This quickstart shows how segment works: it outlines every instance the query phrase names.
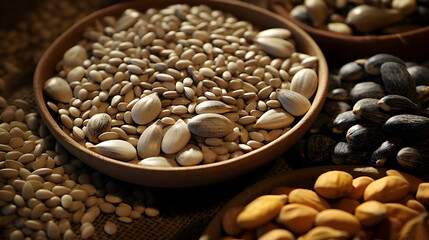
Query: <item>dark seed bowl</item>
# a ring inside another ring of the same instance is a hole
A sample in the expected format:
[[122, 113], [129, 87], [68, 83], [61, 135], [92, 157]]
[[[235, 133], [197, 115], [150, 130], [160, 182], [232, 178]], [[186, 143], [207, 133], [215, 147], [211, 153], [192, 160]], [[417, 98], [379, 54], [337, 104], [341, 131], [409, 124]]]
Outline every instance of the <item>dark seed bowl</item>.
[[382, 52], [394, 55], [406, 61], [418, 61], [427, 60], [429, 53], [428, 41], [429, 37], [429, 26], [395, 34], [377, 35], [369, 35], [361, 36], [355, 35], [347, 36], [319, 29], [315, 28], [292, 17], [282, 4], [275, 0], [269, 0], [269, 6], [272, 11], [279, 14], [295, 24], [310, 34], [320, 47], [329, 61], [333, 61], [344, 62], [366, 57]]

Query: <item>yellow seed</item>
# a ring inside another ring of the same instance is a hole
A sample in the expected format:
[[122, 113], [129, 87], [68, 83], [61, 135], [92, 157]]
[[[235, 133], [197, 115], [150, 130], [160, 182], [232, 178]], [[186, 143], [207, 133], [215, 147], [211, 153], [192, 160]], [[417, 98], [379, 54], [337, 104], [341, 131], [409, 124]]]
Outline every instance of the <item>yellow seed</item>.
[[335, 201], [331, 204], [332, 208], [342, 210], [352, 214], [355, 212], [356, 207], [360, 205], [360, 202], [355, 199], [349, 198], [342, 198]]
[[366, 176], [362, 176], [360, 177], [354, 178], [352, 182], [353, 188], [353, 190], [346, 196], [357, 200], [362, 200], [363, 198], [364, 192], [366, 188], [370, 183], [374, 181], [374, 179], [370, 177]]
[[355, 211], [355, 216], [360, 222], [362, 226], [367, 227], [372, 227], [379, 223], [381, 221], [386, 218], [386, 215], [387, 211], [386, 206], [382, 203], [378, 201], [372, 200], [365, 202], [358, 206]]
[[[324, 226], [317, 226], [308, 232], [303, 236], [302, 240], [345, 240], [349, 238], [349, 234], [345, 231], [341, 231], [330, 227]], [[297, 239], [300, 240], [300, 238]]]
[[345, 231], [351, 235], [355, 234], [361, 230], [361, 225], [357, 218], [353, 215], [344, 211], [336, 209], [328, 209], [321, 212], [316, 216], [315, 221], [315, 226], [328, 226], [338, 230]]
[[419, 212], [404, 205], [397, 203], [385, 203], [386, 209], [386, 213], [388, 218], [392, 218], [400, 222], [401, 225], [404, 225], [406, 222], [415, 217], [419, 214]]
[[392, 169], [390, 169], [386, 171], [386, 174], [389, 176], [396, 176], [403, 177], [410, 185], [410, 193], [416, 193], [418, 188], [419, 184], [424, 182], [422, 180], [412, 175], [402, 172]]
[[353, 176], [348, 173], [343, 171], [339, 171], [333, 170], [335, 171], [329, 171], [322, 174], [318, 177], [314, 185], [315, 191], [320, 195], [326, 198], [333, 199], [343, 197], [351, 193], [353, 189], [352, 180], [353, 182]]
[[311, 207], [317, 210], [318, 211], [322, 211], [326, 209], [330, 208], [330, 206], [328, 202], [317, 194], [317, 193], [311, 190], [298, 188], [299, 189], [292, 190], [288, 196], [289, 198], [289, 202], [292, 203], [300, 203]]
[[364, 197], [365, 201], [372, 200], [376, 200], [382, 202], [391, 202], [399, 200], [405, 197], [409, 190], [409, 184], [403, 177], [393, 176], [386, 176], [376, 180], [368, 185], [364, 193]]
[[228, 209], [222, 218], [222, 226], [224, 231], [229, 235], [236, 235], [240, 234], [243, 230], [242, 228], [237, 225], [237, 221], [236, 221], [238, 216], [242, 211], [244, 207], [242, 206], [239, 206]]
[[418, 189], [416, 195], [416, 199], [422, 203], [422, 204], [426, 206], [426, 208], [429, 208], [429, 183], [421, 183], [418, 187]]
[[278, 228], [269, 231], [265, 233], [258, 238], [258, 240], [295, 240], [295, 238], [293, 234], [289, 231], [285, 229]]
[[242, 212], [238, 215], [237, 220], [237, 225], [243, 228], [248, 229], [257, 227], [262, 225], [266, 223], [275, 218], [278, 214], [282, 206], [286, 203], [287, 199], [287, 195], [265, 195], [259, 197], [255, 199], [247, 205], [245, 207]]
[[307, 206], [303, 204], [295, 203], [291, 203], [282, 207], [278, 216], [276, 219], [276, 222], [286, 227], [294, 233], [300, 235], [306, 232], [312, 228], [315, 219], [318, 211], [311, 207]]

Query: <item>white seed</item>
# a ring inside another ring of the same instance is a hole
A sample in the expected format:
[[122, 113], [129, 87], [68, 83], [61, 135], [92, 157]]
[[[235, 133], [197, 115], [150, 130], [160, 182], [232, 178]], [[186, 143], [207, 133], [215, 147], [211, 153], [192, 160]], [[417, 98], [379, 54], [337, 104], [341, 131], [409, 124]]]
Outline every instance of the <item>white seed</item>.
[[188, 122], [188, 127], [190, 132], [198, 136], [205, 137], [223, 137], [229, 134], [233, 130], [234, 126], [230, 120], [224, 116], [219, 114], [207, 113], [203, 113], [205, 114], [200, 114], [192, 118]]
[[136, 23], [140, 14], [139, 12], [133, 9], [126, 9], [122, 15], [118, 20], [115, 25], [115, 31], [118, 32], [119, 32], [126, 29], [130, 27]]
[[145, 158], [149, 157], [158, 156], [160, 152], [161, 146], [161, 142], [163, 137], [162, 128], [162, 122], [159, 120], [153, 124], [146, 129], [140, 137], [137, 144], [137, 149], [138, 153], [141, 158]]
[[133, 121], [139, 125], [143, 125], [148, 123], [152, 121], [158, 116], [161, 111], [161, 106], [162, 108], [161, 102], [159, 98], [156, 93], [154, 93], [140, 99], [132, 108], [131, 112]]
[[75, 45], [69, 49], [64, 53], [62, 61], [64, 68], [67, 72], [76, 67], [82, 65], [84, 60], [88, 58], [86, 51], [83, 47], [79, 45]]
[[197, 105], [195, 110], [197, 114], [210, 113], [215, 113], [220, 114], [228, 112], [230, 112], [233, 108], [220, 101], [214, 100], [210, 100], [199, 103], [198, 105]]
[[318, 28], [322, 26], [324, 23], [328, 15], [327, 14], [327, 4], [322, 0], [307, 0], [303, 2], [306, 7], [308, 12], [308, 14], [312, 22], [314, 27]]
[[257, 37], [272, 37], [286, 39], [290, 38], [292, 34], [290, 30], [283, 28], [271, 28], [269, 29], [263, 30], [257, 33], [256, 36]]
[[137, 154], [137, 152], [134, 146], [128, 142], [127, 141], [119, 140], [109, 140], [100, 143], [94, 146], [89, 147], [89, 149], [101, 154], [105, 156], [120, 160], [127, 161], [131, 160], [135, 158]]
[[111, 118], [108, 114], [104, 113], [99, 113], [97, 114], [96, 114], [90, 118], [87, 124], [87, 131], [86, 131], [88, 138], [92, 141], [94, 141], [94, 139], [98, 138], [99, 135], [107, 131], [111, 128], [112, 123], [112, 119]]
[[280, 102], [285, 110], [289, 113], [294, 116], [301, 116], [305, 114], [309, 109], [311, 107], [311, 103], [310, 102], [306, 97], [299, 93], [294, 91], [283, 89], [278, 89], [276, 90], [277, 94], [277, 97]]
[[255, 128], [270, 129], [274, 129], [283, 128], [289, 126], [293, 123], [294, 119], [295, 118], [283, 110], [278, 108], [276, 109], [272, 109], [264, 113], [257, 121], [254, 125]]
[[200, 149], [196, 146], [191, 144], [188, 144], [187, 146], [183, 148], [180, 152], [178, 152], [176, 156], [176, 160], [180, 165], [185, 166], [191, 166], [199, 164], [203, 159], [203, 154]]
[[185, 147], [189, 141], [191, 137], [191, 134], [186, 123], [181, 119], [179, 119], [172, 127], [168, 129], [163, 138], [161, 144], [161, 148], [164, 153], [170, 154], [175, 153], [179, 151]]
[[292, 77], [290, 90], [300, 93], [308, 99], [310, 99], [316, 91], [318, 82], [317, 74], [314, 70], [307, 68], [305, 68], [299, 71]]
[[290, 56], [294, 51], [295, 53], [295, 47], [290, 41], [279, 38], [269, 37], [259, 37], [254, 40], [259, 47], [266, 52], [271, 55], [275, 57], [286, 58]]
[[177, 167], [179, 166], [175, 160], [167, 158], [159, 156], [160, 157], [149, 157], [142, 160], [138, 163], [140, 165], [152, 167]]

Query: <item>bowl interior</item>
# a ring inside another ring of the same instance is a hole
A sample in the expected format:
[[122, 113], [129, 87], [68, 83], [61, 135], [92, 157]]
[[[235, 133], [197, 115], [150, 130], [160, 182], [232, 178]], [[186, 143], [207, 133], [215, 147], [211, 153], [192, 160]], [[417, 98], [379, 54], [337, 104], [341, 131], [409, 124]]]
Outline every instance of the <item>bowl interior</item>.
[[429, 53], [429, 49], [427, 46], [427, 40], [429, 37], [429, 26], [423, 27], [417, 29], [395, 34], [377, 35], [357, 35], [347, 36], [315, 28], [298, 20], [291, 16], [284, 6], [279, 2], [275, 0], [269, 0], [269, 8], [274, 12], [286, 18], [307, 32], [319, 45], [328, 61], [342, 63], [360, 58], [366, 58], [378, 53], [387, 53], [392, 54], [406, 61], [420, 61], [427, 60]]
[[336, 166], [325, 166], [306, 168], [292, 171], [286, 175], [281, 175], [266, 179], [252, 186], [235, 196], [229, 201], [222, 208], [214, 217], [207, 226], [199, 240], [210, 240], [221, 239], [222, 235], [221, 221], [222, 217], [228, 209], [237, 206], [243, 206], [245, 205], [259, 196], [268, 194], [275, 188], [280, 186], [305, 188], [312, 189], [317, 178], [322, 173], [333, 170], [341, 170], [350, 173], [354, 178], [360, 176], [368, 176], [377, 179], [386, 176], [386, 169], [355, 165], [338, 165]]
[[204, 4], [212, 8], [231, 13], [239, 19], [246, 20], [261, 29], [276, 27], [281, 27], [290, 29], [297, 44], [297, 50], [318, 57], [319, 61], [318, 68], [319, 83], [317, 91], [314, 96], [311, 108], [290, 131], [263, 147], [241, 156], [227, 161], [189, 167], [169, 168], [146, 167], [109, 158], [89, 150], [76, 142], [61, 129], [47, 108], [43, 91], [43, 82], [53, 76], [55, 67], [62, 57], [65, 51], [76, 44], [81, 38], [85, 29], [93, 24], [96, 19], [100, 19], [106, 16], [119, 16], [125, 9], [132, 8], [143, 11], [149, 8], [163, 8], [169, 5], [184, 2], [177, 0], [159, 0], [157, 1], [133, 1], [117, 4], [93, 13], [78, 22], [60, 36], [43, 55], [36, 68], [33, 85], [36, 102], [42, 118], [51, 132], [56, 138], [67, 150], [90, 166], [107, 175], [127, 182], [154, 187], [190, 187], [210, 184], [226, 180], [248, 172], [274, 159], [284, 152], [300, 139], [311, 126], [321, 109], [326, 96], [328, 84], [328, 68], [323, 53], [311, 37], [291, 22], [269, 11], [253, 5], [238, 1], [214, 0], [209, 1], [197, 0], [187, 3], [191, 5]]

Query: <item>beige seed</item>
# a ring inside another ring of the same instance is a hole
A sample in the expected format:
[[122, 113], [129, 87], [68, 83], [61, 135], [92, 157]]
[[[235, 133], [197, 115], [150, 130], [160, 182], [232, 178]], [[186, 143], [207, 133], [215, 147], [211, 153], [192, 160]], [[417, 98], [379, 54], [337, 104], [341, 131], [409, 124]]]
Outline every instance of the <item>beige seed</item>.
[[158, 209], [152, 207], [149, 207], [145, 208], [145, 214], [150, 217], [154, 217], [159, 215], [159, 213], [160, 213]]
[[42, 230], [44, 228], [44, 224], [43, 226], [42, 222], [35, 220], [28, 220], [25, 222], [25, 226], [31, 229], [36, 230]]
[[128, 217], [119, 217], [118, 220], [124, 223], [132, 223], [133, 219], [132, 221], [132, 218]]
[[61, 202], [61, 200], [58, 196], [54, 196], [50, 198], [45, 201], [45, 205], [48, 207], [53, 208], [59, 206]]
[[40, 203], [38, 204], [32, 209], [31, 216], [32, 219], [39, 219], [41, 215], [47, 211], [48, 210], [45, 205], [46, 204]]
[[109, 221], [106, 221], [106, 222], [103, 229], [104, 229], [105, 232], [110, 235], [114, 235], [117, 231], [117, 227], [116, 226], [113, 222]]
[[51, 220], [52, 221], [48, 221], [47, 226], [47, 231], [46, 229], [47, 236], [51, 239], [60, 239], [60, 231], [58, 226], [55, 222]]
[[23, 163], [21, 164], [26, 164], [31, 162], [35, 159], [35, 155], [34, 155], [30, 153], [27, 153], [22, 155], [18, 158], [18, 162]]
[[68, 229], [64, 232], [63, 236], [63, 240], [71, 240], [75, 238], [75, 235], [72, 229]]
[[37, 199], [44, 200], [48, 199], [54, 196], [54, 194], [50, 191], [46, 189], [39, 189], [35, 192], [35, 196]]
[[24, 239], [24, 235], [22, 231], [18, 229], [13, 230], [10, 234], [9, 237], [10, 240], [22, 240]]
[[249, 140], [246, 144], [252, 148], [252, 149], [256, 149], [261, 147], [265, 145], [261, 142], [253, 140]]
[[73, 198], [70, 195], [66, 194], [61, 197], [61, 204], [63, 208], [68, 209], [70, 208], [73, 202]]
[[26, 200], [28, 200], [34, 197], [34, 192], [32, 184], [28, 181], [26, 181], [23, 186], [21, 192], [22, 197]]
[[75, 189], [70, 192], [70, 196], [72, 197], [74, 201], [84, 201], [88, 198], [88, 194], [84, 191], [83, 190]]
[[96, 196], [90, 196], [92, 197], [88, 197], [85, 201], [85, 206], [87, 207], [91, 207], [95, 205], [95, 203], [96, 205], [98, 200]]
[[89, 212], [89, 211], [85, 213], [84, 214], [81, 219], [80, 221], [82, 224], [85, 223], [93, 223], [95, 220], [97, 216], [96, 217], [96, 213], [92, 212]]
[[0, 169], [0, 177], [5, 178], [3, 179], [8, 179], [18, 177], [19, 175], [19, 171], [15, 169], [11, 168], [2, 168], [4, 169]]
[[52, 215], [56, 218], [66, 218], [70, 217], [70, 213], [63, 208], [59, 206], [57, 206], [51, 209], [51, 211]]
[[123, 201], [121, 197], [116, 194], [106, 194], [105, 199], [108, 202], [115, 204], [117, 204]]
[[[81, 185], [79, 186], [80, 190], [81, 190], [85, 191], [88, 195], [89, 196], [93, 195], [95, 194], [97, 190], [94, 185], [90, 184], [89, 183], [90, 182], [88, 181], [80, 181]], [[86, 175], [81, 175], [81, 177], [84, 176]], [[83, 183], [85, 182], [88, 182], [88, 183]]]
[[116, 212], [115, 211], [115, 206], [112, 204], [108, 202], [104, 202], [104, 200], [99, 206], [101, 211], [104, 213], [108, 214]]
[[57, 196], [62, 196], [66, 194], [70, 193], [71, 190], [68, 188], [64, 186], [54, 186], [52, 190], [53, 193]]
[[117, 207], [115, 212], [117, 216], [122, 217], [128, 217], [130, 215], [131, 211], [131, 207], [122, 203]]
[[34, 171], [33, 170], [33, 174], [41, 176], [45, 176], [51, 174], [53, 170], [49, 168], [40, 168], [38, 169]]
[[74, 125], [72, 119], [68, 116], [64, 114], [63, 113], [60, 117], [61, 122], [63, 123], [64, 127], [66, 127], [66, 128], [71, 130], [72, 129]]

